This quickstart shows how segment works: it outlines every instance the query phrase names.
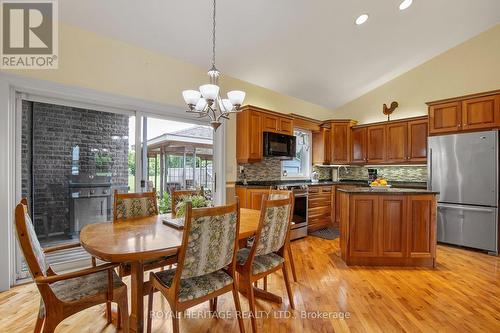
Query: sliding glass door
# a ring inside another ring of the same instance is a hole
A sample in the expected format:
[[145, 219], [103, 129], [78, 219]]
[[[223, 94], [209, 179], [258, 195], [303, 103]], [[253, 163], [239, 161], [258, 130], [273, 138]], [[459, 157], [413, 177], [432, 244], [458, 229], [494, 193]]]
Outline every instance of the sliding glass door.
[[[147, 116], [135, 111], [108, 109], [100, 106], [98, 110], [73, 105], [66, 101], [52, 100], [19, 94], [16, 99], [17, 146], [16, 150], [18, 167], [16, 173], [17, 190], [16, 199], [26, 196], [36, 233], [42, 247], [78, 242], [80, 230], [88, 224], [112, 221], [113, 212], [113, 193], [117, 191], [123, 193], [156, 190], [160, 212], [165, 213], [171, 211], [170, 196], [172, 189], [203, 189], [207, 196], [213, 196], [215, 179], [213, 162], [214, 142], [212, 128], [198, 124], [170, 120], [156, 116]], [[81, 247], [48, 255], [48, 262], [58, 271], [87, 267], [90, 263], [90, 255]], [[15, 280], [19, 282], [30, 277], [20, 250], [16, 246]]]
[[143, 117], [143, 130], [142, 155], [148, 160], [143, 171], [146, 190], [156, 190], [161, 213], [171, 212], [170, 195], [173, 190], [190, 189], [203, 189], [206, 196], [211, 197], [213, 192], [214, 180], [213, 157], [213, 132], [212, 127], [175, 121], [154, 117]]
[[[130, 140], [135, 138], [134, 128], [129, 125], [135, 123], [135, 115], [131, 113], [106, 112], [30, 100], [18, 98], [20, 127], [20, 196], [27, 198], [30, 212], [41, 246], [46, 247], [79, 241], [80, 230], [87, 224], [110, 221], [112, 217], [113, 191], [126, 192], [134, 189], [135, 172], [134, 167], [134, 152], [130, 150]], [[89, 255], [80, 248], [49, 255], [48, 262], [61, 270], [86, 265], [90, 262]], [[22, 279], [28, 276], [28, 271], [18, 255], [17, 279]]]

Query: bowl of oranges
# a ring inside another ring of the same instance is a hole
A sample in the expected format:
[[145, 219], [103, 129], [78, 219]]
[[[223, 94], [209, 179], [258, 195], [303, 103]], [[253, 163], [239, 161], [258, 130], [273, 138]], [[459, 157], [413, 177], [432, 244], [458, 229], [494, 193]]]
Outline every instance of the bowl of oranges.
[[370, 188], [373, 190], [387, 190], [392, 187], [388, 184], [387, 180], [386, 180], [382, 178], [377, 178], [369, 184]]

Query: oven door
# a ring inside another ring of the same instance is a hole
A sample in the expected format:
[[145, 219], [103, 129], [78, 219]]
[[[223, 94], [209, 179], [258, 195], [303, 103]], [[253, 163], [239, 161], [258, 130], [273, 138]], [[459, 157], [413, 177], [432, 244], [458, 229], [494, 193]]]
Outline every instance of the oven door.
[[279, 134], [268, 132], [263, 132], [264, 157], [276, 157], [286, 159], [290, 159], [295, 157], [296, 151], [296, 137], [294, 136]]
[[307, 193], [303, 193], [305, 194], [300, 194], [294, 195], [294, 209], [292, 219], [292, 224], [291, 228], [290, 239], [292, 240], [300, 238], [307, 236], [308, 218], [308, 197]]

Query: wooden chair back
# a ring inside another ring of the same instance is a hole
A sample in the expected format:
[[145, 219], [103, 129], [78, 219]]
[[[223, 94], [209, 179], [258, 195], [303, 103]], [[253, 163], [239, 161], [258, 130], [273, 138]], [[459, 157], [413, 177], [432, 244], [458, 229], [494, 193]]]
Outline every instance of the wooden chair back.
[[43, 276], [47, 276], [47, 271], [49, 268], [43, 249], [39, 242], [31, 219], [28, 213], [27, 201], [24, 197], [16, 207], [15, 212], [15, 222], [17, 235], [20, 245], [22, 251], [33, 279]]
[[113, 222], [136, 218], [158, 215], [158, 208], [156, 194], [154, 188], [152, 192], [134, 193], [119, 193], [115, 189], [114, 197]]
[[228, 266], [227, 273], [234, 278], [235, 272], [236, 258], [240, 221], [239, 200], [235, 203], [230, 205], [205, 208], [201, 208], [193, 209], [191, 203], [187, 201], [184, 230], [182, 244], [178, 254], [178, 262], [175, 277], [174, 275], [172, 292], [177, 295], [181, 279], [206, 275], [224, 268]]
[[262, 199], [261, 211], [259, 224], [253, 245], [249, 255], [252, 259], [253, 262], [253, 256], [263, 255], [276, 252], [283, 256], [283, 249], [289, 240], [289, 236], [293, 209], [293, 196], [289, 195], [287, 199], [269, 200], [269, 195], [265, 194]]
[[268, 200], [277, 200], [286, 199], [292, 197], [292, 191], [284, 190], [280, 190], [270, 189], [269, 194]]
[[171, 192], [171, 212], [173, 218], [177, 215], [177, 205], [182, 201], [187, 198], [198, 195], [204, 195], [204, 192], [202, 187], [201, 189], [193, 190], [175, 190]]

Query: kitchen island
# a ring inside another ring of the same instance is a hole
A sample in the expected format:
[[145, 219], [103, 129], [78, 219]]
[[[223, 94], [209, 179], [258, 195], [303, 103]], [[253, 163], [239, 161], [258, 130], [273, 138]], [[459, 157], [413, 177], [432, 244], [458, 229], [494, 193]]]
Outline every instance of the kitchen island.
[[338, 189], [340, 204], [340, 234], [341, 256], [347, 265], [390, 266], [414, 266], [435, 267], [436, 255], [436, 224], [437, 192], [414, 189], [395, 189], [375, 190], [368, 188]]

